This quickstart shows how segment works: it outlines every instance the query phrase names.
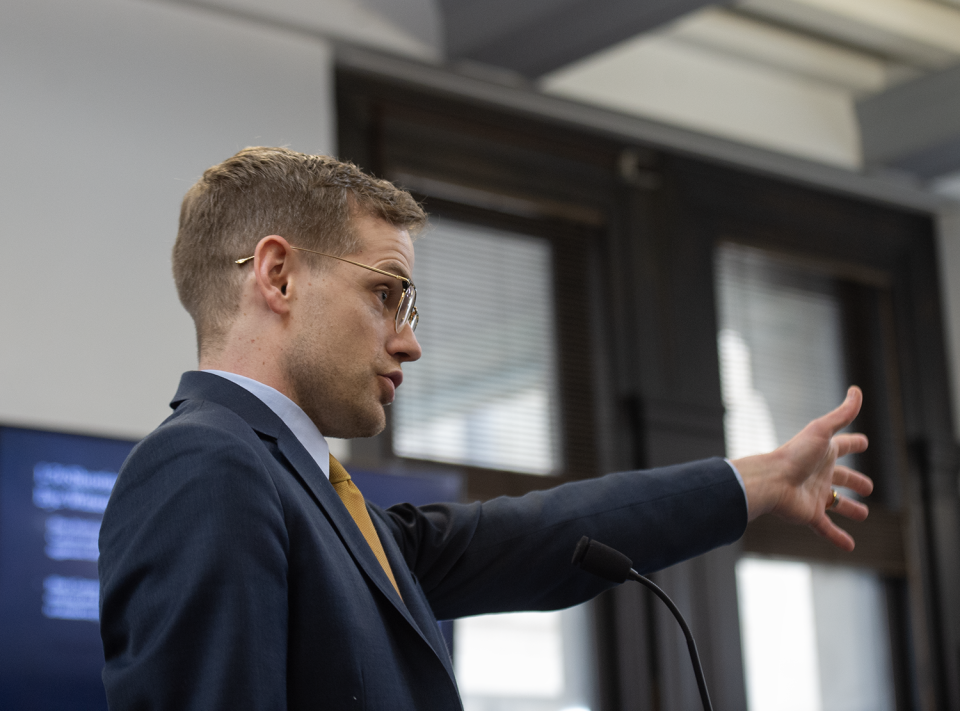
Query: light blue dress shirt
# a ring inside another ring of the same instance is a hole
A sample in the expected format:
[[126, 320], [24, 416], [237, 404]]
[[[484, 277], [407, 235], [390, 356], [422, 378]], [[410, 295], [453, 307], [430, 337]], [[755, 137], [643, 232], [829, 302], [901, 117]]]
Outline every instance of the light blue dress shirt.
[[242, 387], [258, 398], [274, 412], [293, 433], [322, 470], [325, 476], [329, 479], [329, 447], [325, 439], [311, 419], [297, 404], [275, 389], [250, 378], [221, 370], [203, 370], [207, 372], [220, 376]]

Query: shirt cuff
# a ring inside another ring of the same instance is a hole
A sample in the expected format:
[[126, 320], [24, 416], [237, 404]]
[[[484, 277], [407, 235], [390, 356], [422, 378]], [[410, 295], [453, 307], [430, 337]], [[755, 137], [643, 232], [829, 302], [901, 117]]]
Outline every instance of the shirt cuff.
[[741, 474], [731, 460], [725, 457], [724, 460], [730, 467], [734, 473], [741, 488], [743, 492], [745, 505], [748, 511], [749, 509], [749, 504], [746, 491], [745, 485]]

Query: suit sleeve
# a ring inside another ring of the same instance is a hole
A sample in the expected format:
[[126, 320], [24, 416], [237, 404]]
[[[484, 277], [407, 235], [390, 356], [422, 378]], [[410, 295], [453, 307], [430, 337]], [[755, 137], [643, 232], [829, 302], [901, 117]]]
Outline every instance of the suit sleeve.
[[212, 427], [171, 425], [160, 429], [139, 445], [122, 469], [105, 515], [100, 538], [101, 628], [105, 657], [103, 677], [110, 709], [229, 710], [286, 708], [287, 582], [287, 538], [281, 503], [274, 484], [250, 444]]
[[531, 493], [519, 498], [502, 497], [480, 504], [391, 507], [387, 514], [408, 564], [419, 580], [438, 619], [492, 612], [559, 609], [586, 601], [611, 585], [574, 567], [570, 561], [576, 544], [583, 534], [625, 552], [641, 573], [661, 569], [738, 539], [746, 528], [747, 514], [743, 491], [730, 465], [719, 458], [647, 471], [624, 472]]

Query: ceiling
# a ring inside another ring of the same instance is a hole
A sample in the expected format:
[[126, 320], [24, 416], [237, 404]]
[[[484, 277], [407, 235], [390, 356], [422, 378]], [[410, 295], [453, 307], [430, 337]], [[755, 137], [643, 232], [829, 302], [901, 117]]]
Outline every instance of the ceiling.
[[180, 0], [217, 7], [408, 55], [460, 71], [480, 72], [539, 91], [860, 172], [909, 183], [960, 197], [960, 0], [741, 0], [729, 4], [694, 0], [275, 0]]

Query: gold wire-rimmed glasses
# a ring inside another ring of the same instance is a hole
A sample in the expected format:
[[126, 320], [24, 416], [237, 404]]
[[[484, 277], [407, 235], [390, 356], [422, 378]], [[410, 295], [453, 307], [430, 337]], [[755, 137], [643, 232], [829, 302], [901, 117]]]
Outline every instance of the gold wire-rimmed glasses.
[[[409, 323], [413, 332], [416, 330], [419, 321], [419, 317], [416, 307], [416, 288], [413, 282], [408, 278], [367, 265], [337, 256], [309, 249], [297, 247], [292, 247], [293, 249], [336, 259], [399, 280], [402, 287], [402, 292], [395, 319], [396, 332], [400, 332], [405, 324]], [[241, 265], [255, 258], [251, 256], [235, 260], [235, 264]]]

